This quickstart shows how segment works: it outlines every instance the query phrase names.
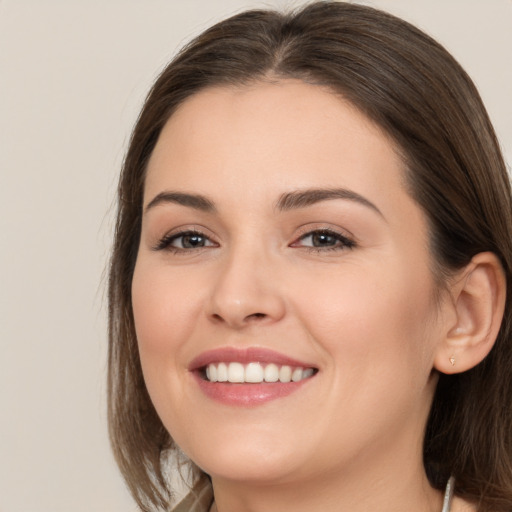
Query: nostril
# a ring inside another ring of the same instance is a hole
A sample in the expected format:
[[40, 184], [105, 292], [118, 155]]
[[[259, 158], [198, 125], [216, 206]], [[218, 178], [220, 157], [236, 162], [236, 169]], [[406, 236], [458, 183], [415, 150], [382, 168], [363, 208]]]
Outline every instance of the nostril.
[[255, 313], [253, 314], [249, 315], [248, 314], [247, 319], [260, 319], [266, 317], [266, 315], [262, 313]]
[[[267, 318], [268, 315], [261, 313], [253, 313], [255, 314], [250, 314], [242, 318], [241, 316], [241, 320], [240, 327], [244, 324], [250, 323], [254, 321], [258, 321]], [[232, 322], [228, 319], [224, 318], [221, 314], [215, 313], [211, 314], [211, 319], [216, 323], [223, 323], [227, 321], [228, 324]], [[233, 324], [234, 325], [238, 323], [237, 321], [234, 321]]]

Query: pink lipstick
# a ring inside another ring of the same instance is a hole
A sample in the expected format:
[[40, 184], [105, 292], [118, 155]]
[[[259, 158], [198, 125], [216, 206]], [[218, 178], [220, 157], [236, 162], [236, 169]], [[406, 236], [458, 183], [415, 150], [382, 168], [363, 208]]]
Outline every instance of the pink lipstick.
[[201, 354], [190, 363], [189, 368], [203, 393], [209, 397], [224, 404], [239, 406], [253, 406], [286, 396], [299, 389], [317, 373], [317, 369], [309, 363], [292, 358], [271, 350], [257, 347], [252, 347], [245, 349], [227, 347], [205, 352]]

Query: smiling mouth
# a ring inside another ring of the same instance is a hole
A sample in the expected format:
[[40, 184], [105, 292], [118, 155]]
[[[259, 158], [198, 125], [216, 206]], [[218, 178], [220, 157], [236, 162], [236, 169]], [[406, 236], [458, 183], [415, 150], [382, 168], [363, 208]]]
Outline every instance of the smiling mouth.
[[314, 380], [320, 369], [305, 361], [294, 358], [267, 348], [255, 346], [244, 348], [227, 346], [218, 348], [201, 353], [191, 361], [188, 368], [199, 388], [206, 397], [229, 407], [256, 407], [275, 400], [281, 399], [306, 387]]
[[202, 378], [208, 382], [217, 383], [246, 383], [250, 384], [273, 383], [284, 383], [299, 382], [313, 376], [318, 371], [314, 368], [302, 367], [296, 367], [288, 365], [278, 365], [273, 363], [265, 364], [258, 362], [251, 362], [244, 364], [237, 362], [221, 362], [217, 363], [210, 363], [201, 369]]

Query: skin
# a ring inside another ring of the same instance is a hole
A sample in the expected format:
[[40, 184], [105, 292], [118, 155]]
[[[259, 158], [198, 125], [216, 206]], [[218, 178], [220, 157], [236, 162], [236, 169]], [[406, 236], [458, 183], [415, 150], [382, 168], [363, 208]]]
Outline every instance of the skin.
[[[437, 380], [433, 364], [454, 316], [452, 303], [443, 297], [436, 303], [425, 217], [405, 189], [403, 165], [389, 137], [348, 103], [323, 88], [291, 80], [233, 88], [224, 87], [203, 91], [188, 99], [167, 122], [150, 160], [145, 186], [142, 234], [132, 286], [134, 315], [144, 376], [150, 396], [166, 428], [183, 451], [212, 477], [218, 512], [339, 511], [441, 511], [442, 495], [428, 484], [422, 462], [423, 433]], [[203, 394], [189, 370], [190, 362], [204, 351], [223, 347], [265, 347], [311, 364], [319, 372], [293, 394], [255, 407], [234, 407], [214, 401]], [[358, 194], [375, 207], [350, 199], [328, 199], [303, 207], [280, 211], [276, 206], [282, 195], [299, 190], [342, 188]], [[214, 212], [165, 201], [146, 208], [157, 195], [169, 191], [200, 194], [216, 205]], [[184, 248], [178, 233], [191, 229], [203, 234], [204, 247]], [[312, 247], [311, 231], [329, 230], [335, 233], [331, 246]], [[456, 499], [452, 510], [472, 510]], [[162, 247], [162, 238], [176, 235], [169, 246]]]

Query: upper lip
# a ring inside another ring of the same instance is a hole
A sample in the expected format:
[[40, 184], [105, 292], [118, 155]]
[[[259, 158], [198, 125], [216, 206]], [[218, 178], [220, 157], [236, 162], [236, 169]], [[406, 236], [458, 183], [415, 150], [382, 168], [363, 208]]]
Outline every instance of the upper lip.
[[279, 365], [286, 365], [294, 367], [311, 368], [315, 368], [315, 366], [308, 363], [285, 355], [270, 349], [259, 347], [238, 348], [232, 347], [223, 347], [206, 351], [194, 358], [189, 365], [189, 370], [194, 371], [213, 363], [226, 362], [238, 362], [244, 364], [252, 362], [269, 363], [273, 363]]

